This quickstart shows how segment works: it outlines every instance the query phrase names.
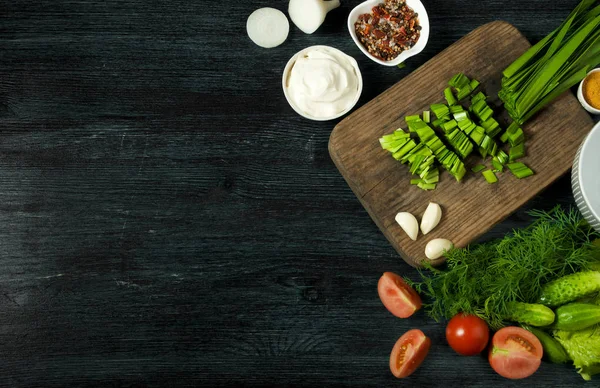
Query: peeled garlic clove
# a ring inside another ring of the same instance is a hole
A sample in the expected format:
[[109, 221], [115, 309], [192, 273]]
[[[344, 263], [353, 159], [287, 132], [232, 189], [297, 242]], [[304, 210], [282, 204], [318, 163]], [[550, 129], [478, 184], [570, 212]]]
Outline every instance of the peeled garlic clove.
[[411, 213], [405, 212], [401, 212], [396, 215], [395, 220], [409, 237], [414, 241], [417, 239], [418, 232], [419, 228], [417, 220]]
[[428, 242], [425, 248], [425, 254], [428, 259], [433, 260], [440, 258], [444, 253], [445, 251], [449, 251], [453, 246], [452, 242], [446, 239], [441, 238], [437, 238], [432, 240]]
[[442, 211], [440, 205], [436, 203], [430, 202], [422, 218], [420, 228], [421, 228], [421, 232], [425, 235], [435, 228], [439, 223], [442, 215]]

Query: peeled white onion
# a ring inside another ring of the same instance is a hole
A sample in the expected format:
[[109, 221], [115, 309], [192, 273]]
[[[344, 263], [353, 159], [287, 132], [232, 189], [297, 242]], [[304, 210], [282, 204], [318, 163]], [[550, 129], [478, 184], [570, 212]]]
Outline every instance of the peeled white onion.
[[287, 18], [283, 12], [273, 8], [265, 7], [256, 10], [248, 17], [246, 27], [249, 38], [257, 45], [264, 48], [272, 48], [280, 45], [286, 40], [289, 33], [289, 23]]

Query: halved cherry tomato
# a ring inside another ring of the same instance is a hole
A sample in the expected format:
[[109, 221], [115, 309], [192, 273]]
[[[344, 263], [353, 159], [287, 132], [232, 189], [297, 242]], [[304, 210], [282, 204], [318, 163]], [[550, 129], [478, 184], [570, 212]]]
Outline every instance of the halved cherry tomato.
[[391, 272], [385, 272], [379, 280], [378, 285], [378, 293], [381, 300], [385, 307], [394, 315], [400, 318], [406, 318], [410, 316], [421, 307], [421, 299], [417, 293], [398, 275]]
[[421, 330], [413, 329], [407, 332], [398, 339], [392, 350], [390, 357], [390, 369], [394, 376], [398, 378], [403, 378], [412, 374], [420, 365], [426, 357], [431, 345], [431, 341]]
[[459, 313], [450, 320], [446, 328], [446, 338], [451, 348], [461, 355], [470, 356], [481, 353], [485, 348], [489, 339], [489, 328], [485, 321], [476, 316]]
[[537, 337], [528, 331], [518, 327], [505, 327], [497, 332], [493, 337], [492, 342], [493, 346], [490, 350], [489, 357], [490, 364], [497, 373], [506, 378], [513, 379], [520, 379], [525, 378], [533, 374], [540, 366], [543, 353], [543, 349], [541, 344]]

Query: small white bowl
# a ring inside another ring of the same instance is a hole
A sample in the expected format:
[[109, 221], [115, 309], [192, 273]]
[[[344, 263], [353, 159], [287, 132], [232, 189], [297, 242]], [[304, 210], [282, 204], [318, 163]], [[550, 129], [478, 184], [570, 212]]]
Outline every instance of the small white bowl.
[[588, 73], [584, 79], [580, 82], [577, 92], [577, 97], [584, 109], [590, 113], [596, 115], [600, 114], [600, 109], [597, 109], [591, 106], [585, 99], [583, 95], [583, 85], [588, 76], [592, 73], [599, 72], [600, 68], [596, 69], [594, 69], [589, 72]]
[[600, 151], [600, 123], [597, 123], [592, 129], [580, 147], [576, 155], [573, 165], [571, 179], [573, 193], [575, 201], [580, 211], [586, 220], [596, 231], [600, 232], [600, 174], [597, 173], [600, 166]]
[[[292, 108], [300, 115], [308, 119], [316, 121], [325, 121], [334, 119], [342, 116], [350, 111], [355, 106], [359, 99], [363, 88], [363, 82], [361, 73], [356, 60], [352, 57], [337, 49], [330, 46], [320, 45], [316, 45], [305, 48], [292, 56], [285, 66], [282, 78], [282, 85], [285, 97]], [[291, 71], [297, 59], [307, 51], [317, 49], [322, 48], [336, 53], [346, 58], [351, 64], [357, 76], [358, 88], [355, 97], [350, 105], [343, 111], [329, 117], [316, 117], [302, 111], [299, 107], [295, 105], [293, 101], [288, 94], [287, 81]]]
[[427, 12], [421, 1], [417, 0], [406, 0], [406, 4], [418, 14], [419, 23], [421, 27], [420, 36], [418, 40], [414, 46], [408, 50], [404, 51], [397, 57], [390, 61], [384, 61], [370, 54], [360, 41], [355, 32], [355, 23], [361, 14], [370, 13], [373, 7], [384, 2], [381, 0], [367, 0], [355, 7], [350, 13], [348, 19], [348, 28], [351, 36], [355, 43], [364, 54], [373, 61], [385, 66], [396, 66], [411, 57], [421, 52], [425, 47], [428, 41], [430, 30], [430, 26]]

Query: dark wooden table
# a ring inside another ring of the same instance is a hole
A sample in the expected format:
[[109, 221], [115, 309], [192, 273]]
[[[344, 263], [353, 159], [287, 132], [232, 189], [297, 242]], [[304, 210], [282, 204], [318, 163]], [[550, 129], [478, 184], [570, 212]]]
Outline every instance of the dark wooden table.
[[[254, 9], [268, 5], [286, 11], [287, 2], [249, 0], [225, 3], [193, 0], [149, 1], [3, 1], [0, 7], [0, 387], [42, 386], [55, 387], [80, 386], [375, 386], [568, 386], [584, 383], [572, 367], [543, 364], [539, 372], [525, 382], [511, 382], [495, 374], [483, 357], [459, 357], [445, 344], [444, 325], [429, 320], [421, 311], [409, 320], [396, 319], [382, 307], [375, 288], [382, 271], [392, 271], [416, 278], [416, 272], [399, 258], [360, 205], [332, 163], [327, 151], [328, 137], [337, 121], [315, 122], [301, 118], [287, 104], [281, 90], [281, 74], [286, 61], [298, 50], [316, 44], [336, 46], [357, 59], [365, 81], [360, 107], [471, 30], [487, 22], [502, 19], [516, 25], [532, 42], [540, 39], [563, 20], [579, 0], [551, 2], [545, 0], [485, 1], [425, 1], [432, 27], [428, 47], [403, 69], [382, 67], [367, 59], [353, 43], [346, 30], [346, 16], [359, 1], [348, 1], [328, 15], [324, 25], [313, 35], [306, 35], [292, 25], [288, 40], [278, 48], [267, 50], [254, 45], [245, 34], [246, 18]], [[395, 340], [409, 328], [421, 328], [434, 342], [423, 366], [406, 381], [395, 380], [388, 370], [388, 357]], [[486, 236], [486, 240], [529, 222], [525, 210], [572, 203], [568, 176], [562, 179]]]

